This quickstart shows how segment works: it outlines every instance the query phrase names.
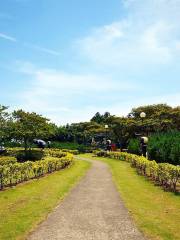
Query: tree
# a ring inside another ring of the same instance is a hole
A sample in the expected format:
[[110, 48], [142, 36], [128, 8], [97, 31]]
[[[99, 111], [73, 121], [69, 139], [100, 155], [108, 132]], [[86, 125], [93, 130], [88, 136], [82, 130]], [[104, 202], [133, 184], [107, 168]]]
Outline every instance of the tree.
[[102, 115], [98, 112], [93, 116], [94, 117], [90, 120], [93, 122], [100, 123], [102, 123], [103, 119]]
[[95, 122], [99, 124], [103, 124], [107, 123], [110, 118], [113, 117], [109, 112], [105, 112], [105, 113], [101, 115], [98, 111], [90, 121]]
[[113, 119], [111, 123], [111, 128], [113, 136], [113, 138], [115, 141], [116, 142], [120, 143], [120, 144], [122, 148], [127, 147], [128, 142], [130, 138], [132, 138], [137, 130], [137, 123], [135, 119], [122, 117], [117, 117]]
[[129, 113], [128, 117], [134, 118], [135, 119], [140, 122], [141, 122], [140, 115], [141, 111], [146, 113], [146, 117], [143, 124], [148, 132], [166, 132], [171, 130], [174, 129], [180, 130], [180, 107], [172, 108], [173, 107], [166, 105], [168, 104], [157, 104], [153, 105], [141, 106], [137, 108], [133, 108], [131, 112]]
[[20, 140], [24, 143], [25, 152], [27, 152], [28, 147], [30, 147], [33, 141], [33, 139], [38, 138], [47, 138], [52, 135], [54, 134], [54, 128], [52, 124], [49, 124], [49, 120], [33, 112], [32, 113], [26, 112], [22, 110], [17, 110], [19, 111], [15, 111], [12, 113], [13, 121], [11, 126], [12, 134], [12, 135], [15, 139]]
[[8, 133], [7, 128], [8, 130], [9, 116], [9, 115], [7, 111], [5, 111], [9, 108], [8, 107], [0, 105], [0, 142], [4, 140], [7, 137]]

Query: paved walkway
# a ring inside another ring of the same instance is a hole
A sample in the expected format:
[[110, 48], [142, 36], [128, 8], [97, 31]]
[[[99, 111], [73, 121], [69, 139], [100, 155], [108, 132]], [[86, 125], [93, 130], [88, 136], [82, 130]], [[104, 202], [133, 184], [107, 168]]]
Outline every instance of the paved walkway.
[[29, 236], [28, 240], [136, 240], [143, 240], [145, 239], [132, 222], [129, 216], [128, 212], [119, 196], [119, 194], [116, 189], [112, 180], [112, 177], [107, 165], [101, 162], [93, 160], [91, 168], [86, 175], [81, 181], [60, 204], [36, 230]]

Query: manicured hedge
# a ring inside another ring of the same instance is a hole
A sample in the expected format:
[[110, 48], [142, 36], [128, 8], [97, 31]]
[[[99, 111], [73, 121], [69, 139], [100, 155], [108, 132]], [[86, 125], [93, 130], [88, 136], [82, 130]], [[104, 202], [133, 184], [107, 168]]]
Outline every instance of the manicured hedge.
[[164, 189], [176, 192], [177, 191], [180, 184], [180, 166], [176, 166], [171, 164], [165, 163], [160, 163], [158, 164], [155, 160], [151, 161], [146, 159], [145, 157], [127, 153], [119, 152], [109, 152], [102, 151], [94, 153], [98, 156], [112, 158], [125, 161], [130, 162], [131, 166], [135, 168], [139, 174], [143, 175], [147, 177], [155, 183], [163, 187]]
[[0, 166], [5, 165], [11, 164], [12, 162], [12, 164], [17, 162], [17, 159], [15, 157], [7, 156], [1, 156], [0, 159]]
[[70, 153], [76, 155], [79, 153], [78, 150], [61, 149], [51, 148], [49, 149], [45, 149], [44, 151], [46, 156], [47, 155], [48, 155], [56, 157], [61, 157], [66, 155], [66, 153]]
[[77, 155], [79, 154], [79, 151], [77, 150], [63, 149], [61, 149], [63, 153], [64, 152], [68, 152], [72, 154]]
[[[78, 150], [63, 149], [53, 148], [46, 148], [42, 150], [42, 149], [37, 148], [33, 148], [28, 151], [28, 152], [32, 153], [28, 155], [31, 157], [33, 154], [33, 159], [31, 160], [35, 160], [36, 155], [37, 157], [36, 161], [37, 160], [40, 160], [39, 157], [40, 154], [41, 158], [43, 158], [43, 156], [50, 155], [50, 156], [59, 157], [65, 156], [67, 152], [72, 154], [77, 155], [79, 153]], [[18, 147], [16, 148], [7, 148], [7, 152], [6, 155], [11, 156], [17, 157], [20, 154], [24, 152], [24, 149], [22, 148], [18, 148]], [[30, 160], [32, 159], [27, 159]]]
[[[47, 157], [43, 160], [38, 161], [34, 162], [28, 161], [23, 163], [13, 162], [12, 162], [8, 164], [0, 165], [0, 189], [2, 189], [5, 187], [12, 186], [25, 181], [30, 180], [28, 179], [38, 178], [48, 173], [62, 169], [69, 165], [73, 162], [73, 155], [69, 153], [65, 153], [65, 155], [60, 158], [61, 157]], [[7, 159], [3, 161], [8, 161]]]

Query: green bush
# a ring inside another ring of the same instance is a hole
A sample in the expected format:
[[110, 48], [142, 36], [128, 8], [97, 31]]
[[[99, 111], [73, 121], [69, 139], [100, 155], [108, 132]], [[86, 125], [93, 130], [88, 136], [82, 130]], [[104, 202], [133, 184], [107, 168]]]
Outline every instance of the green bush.
[[140, 141], [137, 139], [134, 138], [130, 139], [128, 146], [128, 152], [130, 153], [134, 153], [135, 154], [140, 155]]
[[102, 151], [94, 151], [94, 154], [98, 156], [99, 157], [107, 157], [108, 155], [106, 151], [100, 150]]
[[158, 162], [165, 162], [177, 165], [180, 165], [180, 132], [176, 131], [170, 131], [172, 132], [164, 133], [157, 133], [152, 135], [149, 140], [148, 147], [148, 155], [150, 159], [154, 159]]
[[61, 157], [66, 156], [66, 153], [71, 153], [75, 155], [76, 155], [79, 153], [78, 150], [61, 149], [55, 148], [45, 148], [44, 150], [38, 149], [40, 148], [35, 148], [31, 149], [28, 151], [26, 156], [23, 148], [8, 148], [7, 154], [8, 156], [12, 156], [17, 157], [17, 158], [19, 162], [23, 162], [28, 160], [32, 161], [41, 160], [44, 156]]
[[42, 159], [44, 155], [44, 152], [41, 150], [29, 150], [26, 152], [23, 150], [19, 151], [18, 151], [16, 155], [16, 157], [18, 161], [18, 162], [33, 161], [37, 161]]
[[14, 157], [8, 156], [1, 156], [0, 159], [0, 165], [2, 166], [3, 165], [7, 165], [12, 163], [16, 163], [17, 161], [18, 160]]
[[59, 158], [63, 157], [67, 155], [67, 153], [62, 151], [63, 150], [57, 149], [45, 149], [44, 151], [46, 156], [58, 157]]
[[97, 156], [102, 156], [116, 159], [124, 161], [130, 162], [131, 166], [135, 168], [139, 174], [143, 175], [147, 177], [151, 180], [155, 182], [157, 184], [161, 185], [164, 189], [169, 190], [176, 192], [177, 190], [177, 185], [180, 184], [180, 166], [175, 166], [171, 164], [167, 163], [161, 163], [159, 164], [155, 161], [151, 161], [142, 156], [138, 156], [134, 154], [132, 154], [121, 152], [105, 152], [102, 151], [97, 153], [96, 152]]
[[29, 161], [22, 163], [20, 163], [16, 162], [3, 165], [0, 165], [0, 189], [3, 189], [4, 187], [16, 185], [16, 184], [29, 180], [29, 179], [38, 178], [45, 175], [45, 174], [53, 172], [64, 168], [71, 164], [73, 161], [73, 155], [68, 153], [63, 157], [59, 158], [55, 157], [47, 157], [43, 160], [37, 161], [35, 162]]
[[68, 152], [74, 155], [78, 155], [79, 153], [79, 151], [77, 150], [63, 149], [61, 149], [63, 153], [64, 152]]

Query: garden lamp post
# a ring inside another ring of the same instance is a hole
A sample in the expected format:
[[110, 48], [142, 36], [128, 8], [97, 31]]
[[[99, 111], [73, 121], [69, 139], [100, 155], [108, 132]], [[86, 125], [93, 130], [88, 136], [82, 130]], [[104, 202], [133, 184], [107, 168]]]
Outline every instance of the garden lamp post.
[[[146, 157], [147, 155], [147, 148], [148, 138], [144, 136], [142, 136], [141, 139], [141, 151], [143, 156]], [[142, 135], [143, 133], [143, 121], [146, 116], [146, 113], [145, 112], [141, 112], [140, 115], [140, 116], [142, 120]]]
[[140, 115], [140, 117], [142, 121], [142, 133], [143, 131], [143, 126], [144, 118], [146, 117], [146, 113], [145, 112], [141, 112]]
[[140, 116], [142, 120], [146, 117], [146, 113], [145, 112], [141, 112], [140, 115]]
[[106, 133], [106, 142], [107, 140], [107, 130], [109, 127], [106, 123], [105, 127]]

